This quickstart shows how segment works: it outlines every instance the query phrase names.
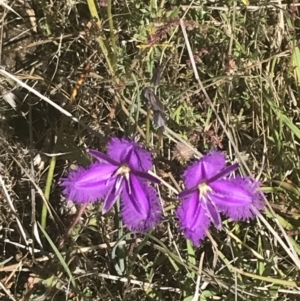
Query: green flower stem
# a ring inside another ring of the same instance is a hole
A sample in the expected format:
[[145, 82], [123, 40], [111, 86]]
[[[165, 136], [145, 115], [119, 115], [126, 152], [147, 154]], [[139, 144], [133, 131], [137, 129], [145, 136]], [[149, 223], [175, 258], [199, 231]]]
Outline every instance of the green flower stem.
[[[56, 156], [55, 156], [51, 158], [51, 160], [49, 168], [47, 177], [45, 190], [44, 195], [47, 201], [49, 201], [49, 200], [51, 189], [53, 178], [55, 168], [56, 164]], [[46, 227], [48, 211], [46, 206], [44, 202], [43, 203], [42, 207], [41, 222], [41, 226], [44, 230]]]
[[[119, 276], [124, 275], [125, 269], [125, 251], [124, 246], [117, 243], [113, 248], [112, 251], [112, 259], [115, 260], [116, 258], [116, 251], [117, 253], [117, 261], [114, 265]], [[124, 239], [123, 227], [123, 223], [121, 218], [120, 217], [120, 209], [121, 211], [120, 202], [120, 198], [118, 198], [115, 208], [116, 212], [115, 219], [115, 223], [118, 230], [118, 241], [120, 241]], [[127, 235], [126, 233], [125, 238]]]
[[[107, 45], [105, 43], [103, 39], [99, 36], [97, 39], [97, 40], [104, 55], [109, 68], [109, 70], [112, 76], [116, 75], [115, 74], [112, 62], [111, 63], [110, 55], [111, 51]], [[97, 20], [97, 25], [100, 30], [102, 27], [101, 19], [100, 18], [94, 0], [87, 0], [87, 2], [91, 16], [96, 18]]]
[[111, 60], [112, 67], [115, 74], [116, 69], [117, 57], [117, 49], [116, 40], [113, 22], [113, 16], [111, 11], [112, 7], [112, 1], [110, 0], [108, 0], [107, 12], [109, 24], [110, 34], [111, 41], [112, 47], [112, 53], [111, 57], [112, 61]]
[[148, 108], [147, 112], [146, 123], [146, 145], [149, 146], [150, 146], [150, 111]]
[[48, 36], [52, 35], [51, 34], [50, 22], [49, 13], [48, 15], [46, 0], [42, 0], [42, 8], [44, 13], [45, 23], [45, 29]]

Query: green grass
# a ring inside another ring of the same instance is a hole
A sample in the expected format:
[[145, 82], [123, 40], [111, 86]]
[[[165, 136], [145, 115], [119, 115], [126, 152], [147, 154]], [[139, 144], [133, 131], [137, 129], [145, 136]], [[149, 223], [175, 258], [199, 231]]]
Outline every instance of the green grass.
[[[13, 87], [17, 98], [17, 109], [0, 99], [0, 201], [0, 260], [1, 300], [256, 300], [298, 300], [300, 263], [299, 228], [300, 113], [299, 108], [300, 91], [299, 6], [286, 6], [284, 1], [199, 1], [152, 0], [148, 1], [68, 1], [29, 1], [26, 8], [14, 1], [1, 8], [1, 63], [7, 71], [0, 70], [0, 91], [2, 95]], [[163, 148], [157, 152], [160, 136], [151, 126], [150, 134], [156, 174], [163, 179], [159, 191], [164, 208], [164, 221], [150, 234], [132, 234], [115, 219], [115, 210], [101, 216], [101, 203], [89, 204], [76, 225], [71, 224], [80, 208], [64, 199], [58, 182], [69, 170], [91, 162], [85, 152], [86, 147], [104, 150], [109, 137], [139, 135], [141, 143], [146, 144], [147, 128], [147, 112], [141, 98], [141, 90], [149, 84], [158, 62], [165, 66], [158, 91], [167, 115], [167, 127], [163, 135]], [[236, 223], [224, 219], [222, 232], [212, 228], [199, 248], [194, 248], [179, 231], [175, 211], [179, 202], [174, 191], [182, 189], [181, 173], [189, 163], [179, 161], [172, 155], [178, 142], [184, 143], [197, 157], [215, 147], [226, 153], [228, 160], [239, 160], [243, 173], [260, 179], [267, 202], [266, 211], [254, 221]]]

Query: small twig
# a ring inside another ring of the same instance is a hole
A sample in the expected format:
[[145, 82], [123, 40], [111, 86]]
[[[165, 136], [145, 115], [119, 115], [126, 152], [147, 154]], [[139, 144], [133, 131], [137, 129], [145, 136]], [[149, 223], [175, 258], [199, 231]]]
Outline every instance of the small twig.
[[6, 289], [4, 285], [3, 285], [1, 281], [0, 282], [0, 288], [6, 293], [9, 298], [10, 299], [14, 301], [16, 301], [16, 300], [8, 289]]
[[199, 264], [197, 280], [195, 290], [194, 296], [192, 300], [192, 301], [196, 301], [199, 300], [199, 293], [201, 278], [202, 271], [204, 258], [205, 253], [204, 251], [201, 255]]
[[[290, 4], [275, 4], [275, 2], [272, 6], [272, 4], [268, 5], [264, 5], [264, 4], [259, 6], [257, 5], [250, 5], [236, 6], [236, 10], [238, 11], [245, 10], [252, 12], [263, 9], [269, 9], [272, 11], [276, 10], [279, 8], [283, 10], [287, 9], [285, 8]], [[214, 10], [218, 11], [227, 12], [231, 10], [233, 8], [230, 6], [206, 6], [204, 7], [208, 10]], [[199, 5], [191, 5], [193, 6], [187, 5], [181, 5], [181, 8], [185, 11], [191, 9], [203, 9], [203, 5], [205, 4], [204, 2], [201, 6]], [[292, 5], [298, 7], [300, 6], [299, 2], [298, 4], [294, 4]]]
[[[40, 187], [36, 184], [34, 180], [31, 176], [27, 171], [18, 161], [14, 156], [11, 156], [12, 158], [21, 169], [24, 174], [26, 174], [26, 175], [31, 182], [34, 186], [37, 191], [40, 195], [41, 199], [42, 197], [43, 202], [45, 202], [48, 210], [50, 213], [51, 218], [54, 219], [53, 216], [52, 211], [50, 209], [48, 202], [45, 197], [43, 192]], [[56, 213], [53, 209], [54, 214], [56, 214]]]
[[105, 279], [109, 279], [115, 281], [120, 281], [120, 282], [133, 284], [141, 286], [144, 290], [155, 289], [153, 288], [161, 290], [174, 292], [179, 293], [181, 293], [181, 289], [177, 288], [167, 287], [160, 287], [154, 284], [149, 283], [132, 279], [123, 277], [116, 276], [100, 273], [97, 275]]
[[153, 171], [148, 171], [149, 174], [157, 178], [161, 181], [161, 185], [162, 184], [172, 191], [174, 193], [177, 195], [178, 193], [178, 191], [172, 186], [165, 181], [161, 178], [155, 173], [151, 172]]
[[64, 235], [60, 240], [58, 244], [59, 249], [64, 243], [67, 237], [68, 237], [72, 230], [78, 222], [88, 204], [89, 203], [86, 203], [82, 205], [77, 213], [77, 214], [73, 221], [67, 230]]
[[97, 132], [93, 130], [92, 129], [77, 118], [75, 117], [69, 112], [51, 100], [34, 89], [22, 81], [12, 74], [8, 72], [1, 66], [0, 67], [0, 73], [5, 76], [13, 80], [22, 87], [24, 88], [35, 95], [49, 104], [58, 110], [63, 114], [71, 119], [93, 134], [95, 136], [102, 140], [104, 139], [104, 136], [98, 132]]
[[4, 182], [1, 175], [0, 176], [0, 186], [2, 186], [2, 187], [6, 201], [8, 202], [9, 206], [15, 217], [20, 231], [24, 241], [25, 241], [27, 247], [29, 247], [29, 246], [31, 239], [26, 237], [28, 236], [27, 235], [23, 227], [19, 218], [16, 210], [11, 199], [7, 190]]
[[13, 8], [6, 3], [4, 2], [6, 1], [0, 0], [0, 5], [4, 7], [8, 10], [9, 10], [15, 14], [19, 17], [24, 20]]

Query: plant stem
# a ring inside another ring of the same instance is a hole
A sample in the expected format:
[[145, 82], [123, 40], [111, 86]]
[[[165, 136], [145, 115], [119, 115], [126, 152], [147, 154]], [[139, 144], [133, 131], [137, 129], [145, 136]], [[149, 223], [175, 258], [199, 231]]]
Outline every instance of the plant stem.
[[64, 235], [60, 240], [58, 244], [59, 248], [65, 243], [65, 241], [71, 232], [74, 227], [75, 227], [83, 213], [88, 204], [88, 203], [82, 205], [77, 213], [77, 214], [70, 226], [68, 228]]
[[146, 145], [149, 146], [150, 146], [150, 109], [147, 110], [146, 125]]
[[[100, 35], [97, 39], [97, 40], [104, 55], [109, 68], [109, 70], [112, 76], [116, 75], [115, 74], [113, 66], [111, 62], [109, 53], [111, 53], [111, 51], [105, 43], [103, 39], [102, 39]], [[97, 8], [95, 4], [94, 0], [87, 0], [87, 2], [91, 16], [97, 19], [97, 27], [100, 29], [102, 29], [102, 25], [101, 20], [98, 13]]]
[[112, 7], [112, 1], [110, 0], [108, 0], [107, 12], [108, 18], [109, 23], [110, 35], [112, 46], [112, 53], [111, 57], [112, 61], [111, 60], [112, 67], [115, 73], [116, 69], [115, 71], [117, 60], [117, 51], [116, 38], [114, 32], [113, 17], [111, 9]]
[[49, 36], [51, 35], [50, 23], [49, 16], [47, 9], [46, 0], [42, 0], [42, 8], [44, 13], [45, 23], [45, 29], [47, 33], [48, 37]]
[[[114, 266], [119, 276], [124, 275], [125, 269], [125, 251], [124, 246], [117, 243], [113, 249], [112, 250], [112, 259], [115, 260], [116, 258], [116, 251], [117, 253], [117, 258], [118, 262], [115, 262]], [[124, 235], [125, 236], [123, 230], [123, 223], [121, 218], [120, 217], [120, 209], [121, 211], [120, 204], [120, 198], [118, 198], [115, 208], [116, 212], [115, 219], [115, 224], [118, 230], [118, 237], [117, 241], [119, 241], [123, 240]]]
[[[49, 200], [51, 189], [53, 178], [55, 168], [56, 164], [56, 156], [55, 156], [51, 158], [51, 160], [49, 168], [47, 177], [45, 190], [44, 195], [47, 201], [49, 201]], [[46, 206], [44, 202], [43, 202], [41, 218], [41, 226], [44, 230], [46, 228], [48, 211]]]

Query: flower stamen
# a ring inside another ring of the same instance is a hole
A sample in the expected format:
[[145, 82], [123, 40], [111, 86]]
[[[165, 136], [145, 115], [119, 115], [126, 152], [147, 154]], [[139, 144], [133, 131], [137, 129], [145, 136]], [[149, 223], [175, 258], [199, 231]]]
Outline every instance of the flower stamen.
[[128, 165], [124, 164], [120, 166], [116, 172], [116, 175], [122, 175], [126, 177], [127, 178], [130, 172], [130, 169]]
[[209, 185], [208, 186], [206, 182], [203, 182], [198, 185], [199, 195], [199, 199], [201, 199], [201, 198], [206, 196], [208, 193], [212, 191], [211, 187]]

